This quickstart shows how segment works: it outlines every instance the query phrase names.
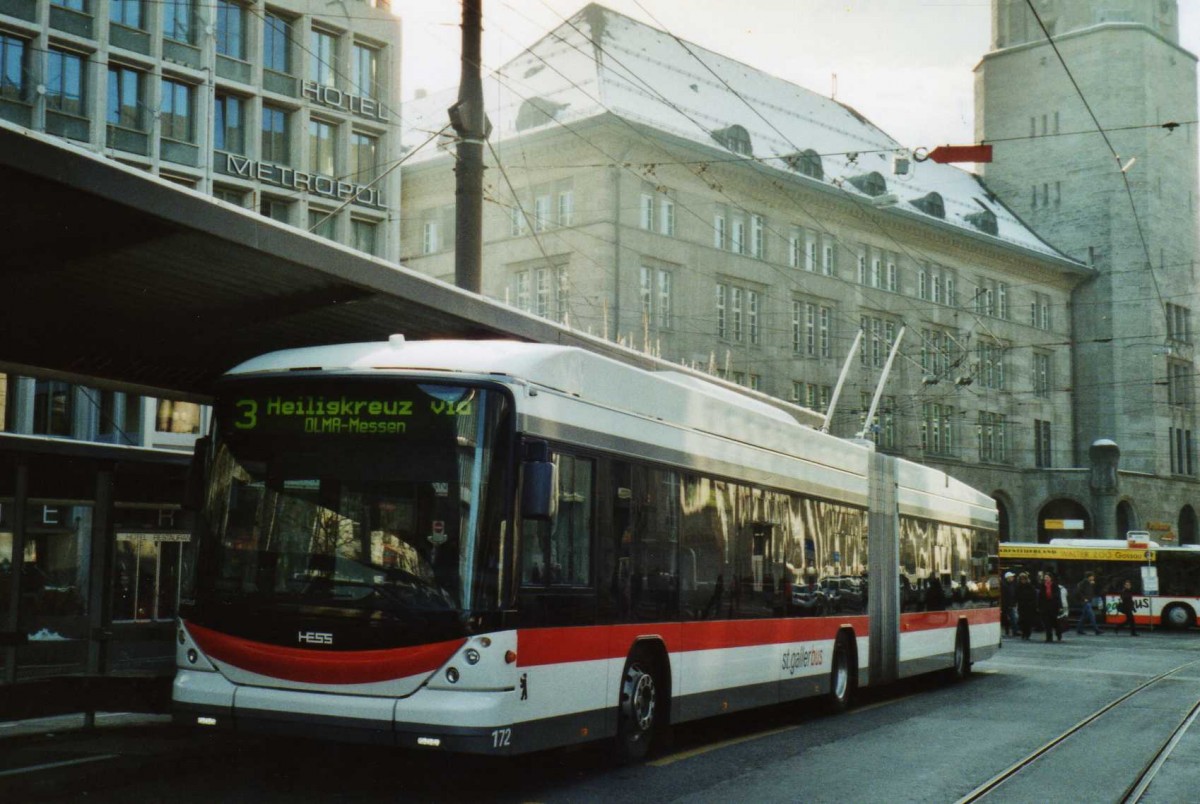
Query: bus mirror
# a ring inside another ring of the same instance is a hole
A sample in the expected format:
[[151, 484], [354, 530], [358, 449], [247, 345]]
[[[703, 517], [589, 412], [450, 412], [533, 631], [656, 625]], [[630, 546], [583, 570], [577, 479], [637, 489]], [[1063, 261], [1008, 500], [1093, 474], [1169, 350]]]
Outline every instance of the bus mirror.
[[521, 514], [523, 518], [546, 521], [553, 519], [557, 513], [557, 466], [550, 458], [548, 445], [543, 442], [527, 443], [526, 458], [522, 465], [521, 494]]
[[207, 437], [198, 438], [194, 447], [193, 458], [186, 474], [183, 505], [184, 510], [193, 511], [199, 510], [203, 503], [205, 479], [208, 473], [208, 462], [211, 443], [211, 438]]

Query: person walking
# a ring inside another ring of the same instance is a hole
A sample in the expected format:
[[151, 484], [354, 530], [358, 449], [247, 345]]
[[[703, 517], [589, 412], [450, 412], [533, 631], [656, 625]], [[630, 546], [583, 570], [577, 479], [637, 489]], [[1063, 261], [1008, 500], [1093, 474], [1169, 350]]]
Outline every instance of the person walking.
[[1018, 635], [1019, 621], [1016, 596], [1016, 577], [1013, 572], [1006, 572], [1003, 577], [1000, 590], [1001, 606], [1001, 617], [1005, 635]]
[[1018, 613], [1018, 620], [1022, 639], [1028, 641], [1031, 636], [1038, 609], [1037, 591], [1031, 583], [1028, 573], [1023, 572], [1019, 575], [1015, 594]]
[[1134, 594], [1132, 590], [1132, 582], [1127, 579], [1124, 583], [1123, 587], [1120, 592], [1120, 600], [1118, 608], [1120, 612], [1125, 614], [1126, 620], [1115, 628], [1115, 632], [1119, 632], [1127, 623], [1132, 636], [1138, 636], [1134, 615], [1135, 606], [1134, 599]]
[[1085, 628], [1090, 626], [1098, 636], [1102, 631], [1097, 622], [1092, 603], [1096, 593], [1095, 572], [1087, 572], [1076, 588], [1076, 595], [1079, 599], [1081, 604], [1081, 610], [1076, 629], [1077, 633], [1081, 635], [1085, 632]]
[[1039, 587], [1037, 587], [1037, 611], [1045, 631], [1045, 642], [1052, 642], [1057, 636], [1057, 641], [1062, 642], [1063, 627], [1061, 622], [1062, 600], [1062, 591], [1060, 585], [1056, 583], [1052, 573], [1046, 572]]

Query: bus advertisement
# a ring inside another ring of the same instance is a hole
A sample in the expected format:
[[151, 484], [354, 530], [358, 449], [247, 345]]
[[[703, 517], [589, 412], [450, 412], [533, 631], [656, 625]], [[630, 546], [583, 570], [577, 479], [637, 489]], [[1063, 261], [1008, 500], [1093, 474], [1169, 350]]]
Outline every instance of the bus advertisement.
[[1079, 605], [1073, 591], [1089, 571], [1096, 574], [1096, 594], [1103, 599], [1103, 607], [1097, 610], [1110, 622], [1119, 622], [1124, 618], [1118, 611], [1120, 589], [1126, 580], [1131, 582], [1134, 593], [1135, 620], [1139, 625], [1158, 626], [1184, 631], [1196, 625], [1196, 614], [1200, 609], [1200, 546], [1165, 547], [1147, 539], [1148, 534], [1132, 534], [1126, 541], [1087, 539], [1053, 539], [1048, 544], [1009, 542], [1001, 543], [998, 556], [1000, 573], [1027, 571], [1034, 578], [1038, 572], [1050, 571], [1067, 590], [1073, 613]]
[[817, 431], [812, 413], [668, 366], [644, 370], [578, 348], [507, 342], [408, 342], [396, 335], [388, 342], [295, 349], [254, 358], [230, 371], [216, 386], [212, 434], [199, 443], [189, 496], [197, 513], [195, 587], [180, 616], [173, 704], [177, 719], [188, 724], [387, 743], [404, 747], [508, 755], [600, 739], [612, 740], [620, 758], [640, 759], [670, 724], [808, 697], [822, 697], [834, 711], [848, 706], [857, 688], [938, 670], [959, 679], [1000, 645], [998, 586], [988, 564], [999, 544], [993, 499], [941, 473]]

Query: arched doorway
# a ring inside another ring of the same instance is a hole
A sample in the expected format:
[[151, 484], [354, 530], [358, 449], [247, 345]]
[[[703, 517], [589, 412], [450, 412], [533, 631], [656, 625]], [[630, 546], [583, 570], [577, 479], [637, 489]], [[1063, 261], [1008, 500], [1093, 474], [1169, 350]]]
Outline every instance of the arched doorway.
[[[1061, 498], [1047, 502], [1039, 512], [1037, 522], [1037, 539], [1039, 543], [1047, 543], [1054, 538], [1078, 538], [1093, 537], [1092, 520], [1087, 510], [1082, 504], [1070, 499]], [[1078, 523], [1082, 527], [1075, 527]]]
[[1138, 522], [1136, 514], [1132, 506], [1128, 501], [1123, 500], [1118, 503], [1116, 511], [1116, 521], [1117, 533], [1120, 538], [1125, 538], [1127, 533], [1132, 530], [1138, 530]]
[[1180, 512], [1178, 522], [1178, 544], [1198, 544], [1197, 527], [1197, 520], [1196, 513], [1193, 507], [1189, 504], [1184, 506]]
[[1008, 506], [1004, 498], [997, 494], [992, 496], [997, 506], [998, 512], [998, 529], [999, 541], [1003, 542], [1012, 541], [1010, 519]]

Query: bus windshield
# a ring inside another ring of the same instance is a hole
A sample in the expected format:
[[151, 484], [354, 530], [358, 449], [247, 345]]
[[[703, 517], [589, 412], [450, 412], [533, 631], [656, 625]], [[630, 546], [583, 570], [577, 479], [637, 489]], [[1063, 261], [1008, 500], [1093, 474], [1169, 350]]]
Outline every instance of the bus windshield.
[[477, 386], [386, 379], [372, 381], [339, 377], [228, 382], [218, 394], [213, 454], [206, 491], [201, 538], [205, 555], [197, 585], [197, 603], [226, 607], [243, 603], [262, 611], [310, 616], [359, 618], [375, 622], [453, 620], [472, 611], [496, 610], [500, 603], [499, 557], [504, 554], [503, 501], [511, 429], [507, 393]]

